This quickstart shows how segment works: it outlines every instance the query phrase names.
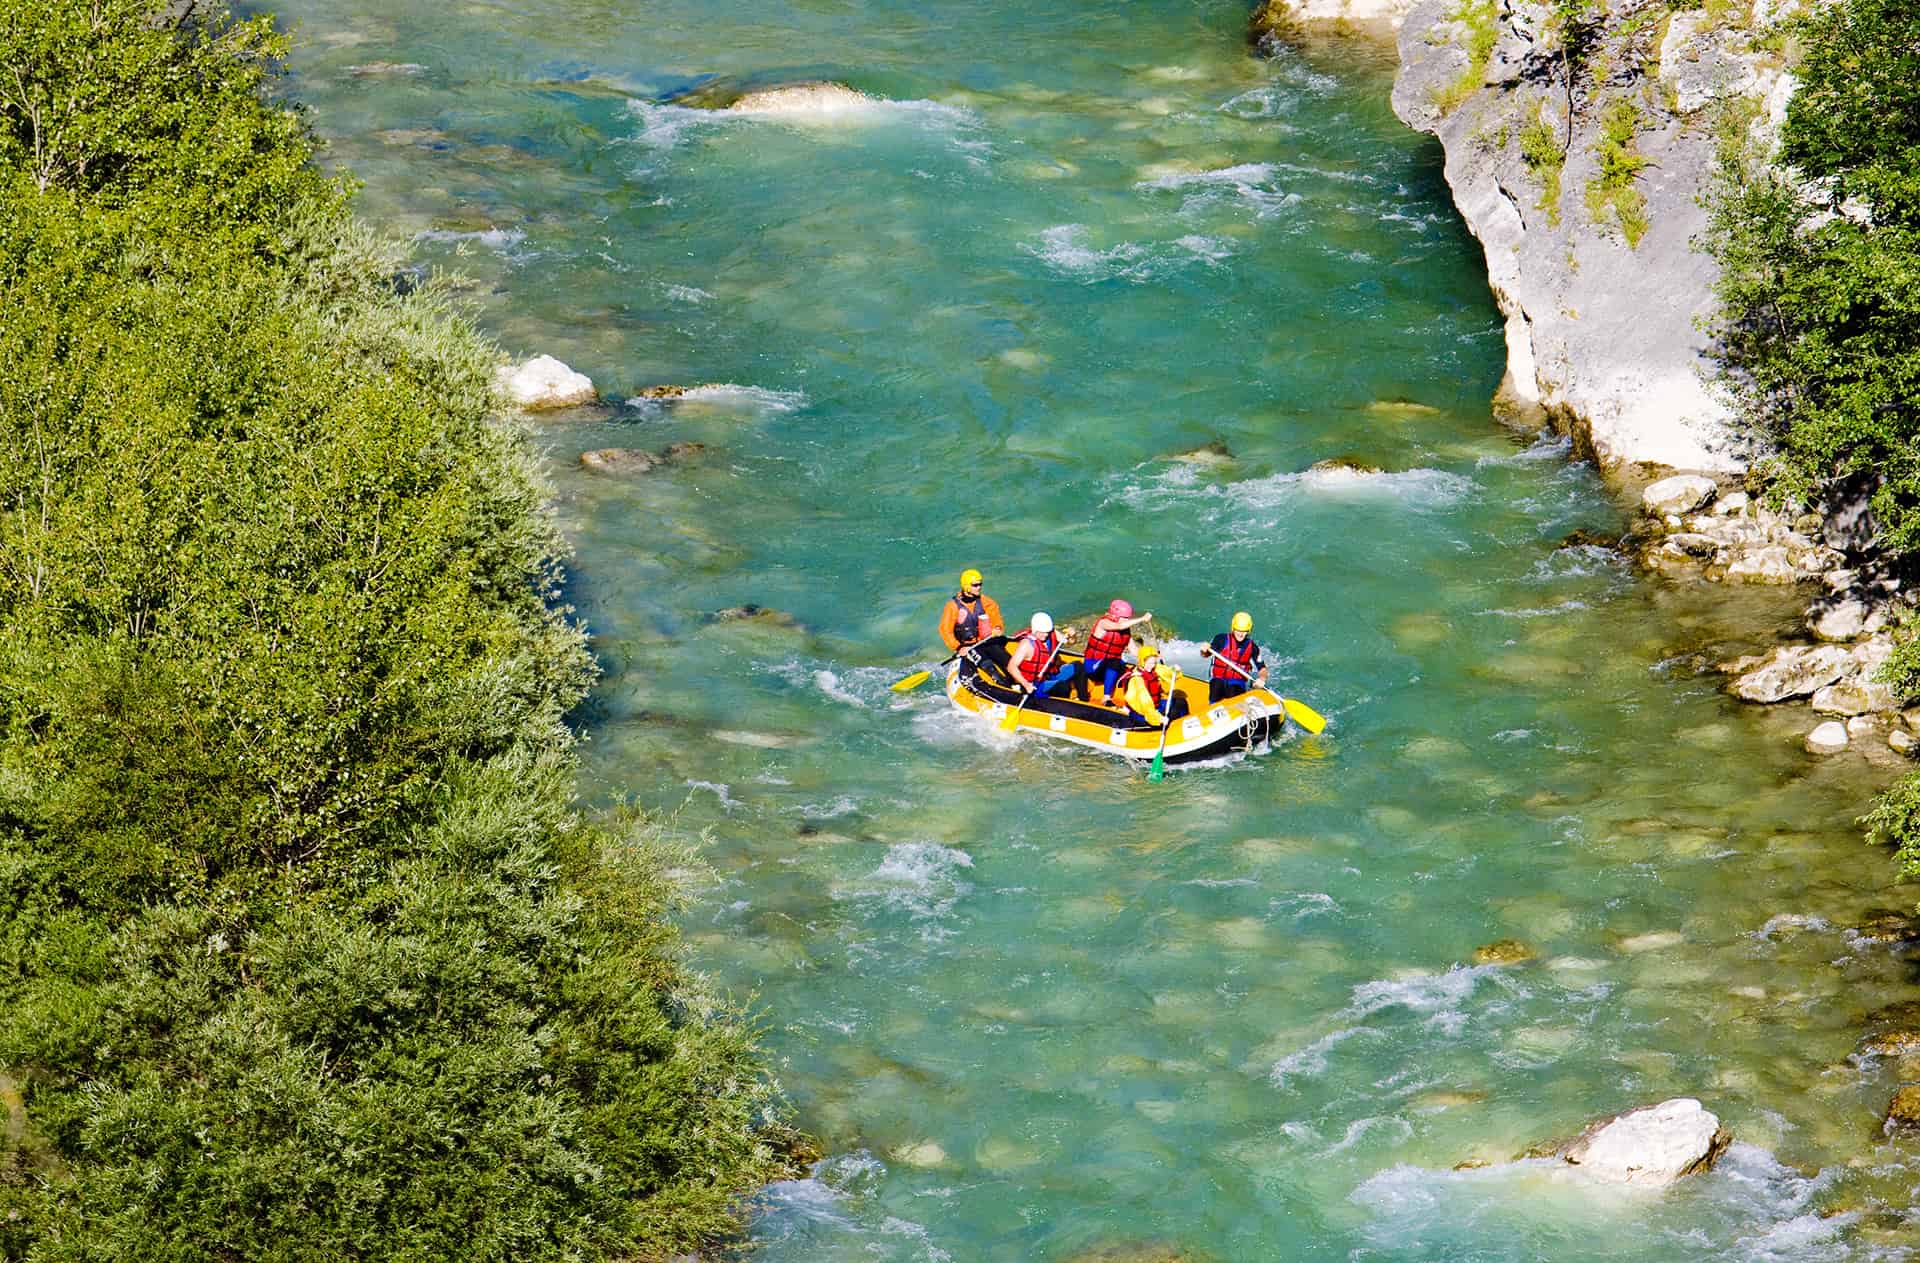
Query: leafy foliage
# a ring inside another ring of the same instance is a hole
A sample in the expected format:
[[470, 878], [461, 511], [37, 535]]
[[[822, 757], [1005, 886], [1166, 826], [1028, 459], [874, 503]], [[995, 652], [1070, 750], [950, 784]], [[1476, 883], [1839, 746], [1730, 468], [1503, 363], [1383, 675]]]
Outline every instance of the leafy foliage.
[[1526, 166], [1541, 182], [1541, 195], [1536, 207], [1547, 212], [1550, 226], [1558, 227], [1561, 217], [1562, 179], [1566, 156], [1556, 128], [1538, 111], [1519, 131], [1520, 155]]
[[1586, 204], [1590, 217], [1600, 225], [1612, 219], [1620, 228], [1630, 249], [1636, 247], [1649, 225], [1645, 200], [1636, 183], [1639, 172], [1645, 168], [1649, 160], [1638, 152], [1635, 142], [1642, 118], [1637, 104], [1629, 98], [1619, 98], [1610, 103], [1601, 114], [1601, 128], [1595, 151], [1599, 169], [1586, 187]]
[[395, 286], [399, 255], [348, 218], [344, 190], [315, 171], [305, 124], [261, 95], [284, 45], [264, 19], [169, 20], [157, 0], [16, 0], [0, 19], [0, 136], [0, 776], [0, 1097], [11, 1113], [0, 1170], [0, 1256], [41, 1260], [654, 1258], [728, 1234], [738, 1194], [787, 1170], [775, 1098], [746, 1029], [678, 962], [665, 918], [672, 895], [643, 824], [582, 822], [572, 806], [573, 738], [562, 721], [593, 678], [581, 635], [556, 606], [562, 551], [524, 435], [492, 417], [491, 350], [434, 285]]
[[1460, 0], [1446, 16], [1461, 28], [1468, 63], [1455, 80], [1437, 92], [1436, 103], [1444, 112], [1453, 110], [1482, 85], [1498, 35], [1496, 0]]
[[[1920, 234], [1920, 11], [1900, 0], [1850, 0], [1815, 14], [1799, 32], [1805, 49], [1781, 141], [1782, 171], [1753, 149], [1744, 118], [1731, 120], [1712, 199], [1710, 243], [1722, 265], [1718, 341], [1736, 403], [1773, 453], [1759, 469], [1775, 497], [1817, 502], [1831, 486], [1868, 484], [1881, 547], [1898, 556], [1920, 547]], [[1876, 836], [1902, 844], [1902, 859], [1920, 872], [1920, 781], [1911, 780], [1889, 794], [1867, 821]], [[1883, 677], [1908, 696], [1920, 691], [1920, 646], [1905, 628]]]

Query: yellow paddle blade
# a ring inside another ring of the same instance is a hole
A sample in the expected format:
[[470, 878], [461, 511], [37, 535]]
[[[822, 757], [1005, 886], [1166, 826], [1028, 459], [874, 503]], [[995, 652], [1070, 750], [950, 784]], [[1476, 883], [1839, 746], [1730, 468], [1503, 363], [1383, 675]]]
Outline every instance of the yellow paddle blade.
[[923, 684], [930, 678], [931, 672], [926, 670], [922, 670], [901, 679], [890, 686], [891, 690], [897, 692], [909, 691]]
[[1020, 712], [1016, 709], [1012, 709], [999, 721], [998, 727], [1001, 732], [1008, 733], [1014, 732], [1019, 725]]
[[1312, 734], [1319, 734], [1326, 727], [1326, 720], [1320, 714], [1304, 703], [1291, 698], [1282, 697], [1282, 704], [1289, 717], [1302, 728]]

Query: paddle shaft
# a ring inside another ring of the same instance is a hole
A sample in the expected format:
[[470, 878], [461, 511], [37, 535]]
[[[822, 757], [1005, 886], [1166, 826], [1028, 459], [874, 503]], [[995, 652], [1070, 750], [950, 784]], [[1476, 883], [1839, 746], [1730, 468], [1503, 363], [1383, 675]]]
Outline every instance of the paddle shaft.
[[1227, 665], [1250, 683], [1255, 683], [1255, 678], [1252, 673], [1235, 662], [1215, 652], [1210, 646], [1202, 648], [1202, 653], [1213, 660]]
[[[1293, 702], [1276, 691], [1275, 695], [1279, 697], [1286, 715], [1311, 732], [1319, 732], [1324, 726], [1325, 720], [1303, 703]], [[1203, 648], [1202, 653], [1217, 662], [1223, 662], [1238, 673], [1250, 684], [1255, 683], [1253, 675], [1238, 664], [1216, 653], [1209, 646]], [[1296, 714], [1296, 708], [1302, 713]]]

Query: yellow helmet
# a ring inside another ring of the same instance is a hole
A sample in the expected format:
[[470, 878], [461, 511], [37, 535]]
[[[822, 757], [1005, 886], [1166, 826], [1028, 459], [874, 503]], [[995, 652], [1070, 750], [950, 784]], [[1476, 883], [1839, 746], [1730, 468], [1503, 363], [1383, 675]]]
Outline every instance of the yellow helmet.
[[983, 575], [978, 569], [968, 568], [961, 573], [960, 580], [960, 587], [964, 589], [983, 582]]
[[1157, 647], [1147, 644], [1141, 644], [1138, 648], [1138, 661], [1141, 666], [1145, 666], [1160, 657], [1160, 652]]
[[1234, 632], [1241, 633], [1249, 633], [1254, 625], [1250, 614], [1244, 611], [1239, 611], [1232, 616], [1231, 627]]

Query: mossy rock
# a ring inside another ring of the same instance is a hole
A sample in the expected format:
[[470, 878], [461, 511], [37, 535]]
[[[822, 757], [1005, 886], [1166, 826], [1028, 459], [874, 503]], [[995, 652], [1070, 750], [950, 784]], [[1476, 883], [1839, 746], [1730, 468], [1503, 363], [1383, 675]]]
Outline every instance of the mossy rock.
[[1617, 551], [1621, 546], [1623, 538], [1620, 533], [1598, 531], [1585, 528], [1577, 528], [1562, 538], [1558, 547], [1563, 548], [1594, 547]]
[[1302, 32], [1300, 24], [1288, 0], [1259, 0], [1249, 18], [1248, 41], [1257, 52], [1271, 52], [1275, 45], [1299, 39]]
[[1508, 938], [1485, 944], [1475, 949], [1473, 957], [1475, 965], [1510, 965], [1524, 963], [1538, 958], [1538, 953], [1536, 949], [1522, 940]]
[[1909, 1131], [1920, 1129], [1920, 1083], [1903, 1084], [1895, 1093], [1890, 1102], [1885, 1116], [1884, 1129], [1890, 1133], [1896, 1131]]
[[1356, 455], [1345, 454], [1315, 462], [1309, 468], [1309, 472], [1347, 471], [1361, 474], [1372, 475], [1384, 473], [1384, 468]]

